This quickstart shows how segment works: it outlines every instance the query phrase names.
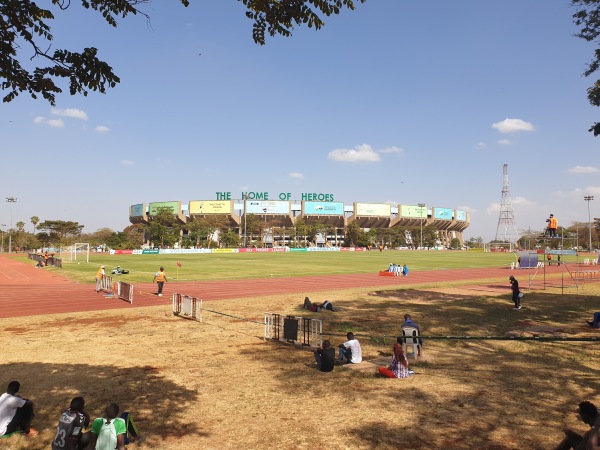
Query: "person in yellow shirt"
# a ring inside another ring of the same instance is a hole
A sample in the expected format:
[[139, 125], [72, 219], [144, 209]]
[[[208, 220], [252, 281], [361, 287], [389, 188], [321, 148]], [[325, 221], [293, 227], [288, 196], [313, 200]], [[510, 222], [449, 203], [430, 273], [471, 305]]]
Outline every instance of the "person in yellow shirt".
[[153, 281], [154, 282], [156, 282], [158, 286], [158, 290], [157, 294], [158, 296], [162, 296], [162, 292], [163, 288], [165, 282], [167, 282], [167, 277], [164, 271], [164, 267], [160, 266], [159, 270], [155, 275]]
[[98, 270], [95, 277], [96, 281], [96, 292], [99, 292], [101, 287], [102, 280], [104, 279], [105, 275], [105, 267], [103, 264]]

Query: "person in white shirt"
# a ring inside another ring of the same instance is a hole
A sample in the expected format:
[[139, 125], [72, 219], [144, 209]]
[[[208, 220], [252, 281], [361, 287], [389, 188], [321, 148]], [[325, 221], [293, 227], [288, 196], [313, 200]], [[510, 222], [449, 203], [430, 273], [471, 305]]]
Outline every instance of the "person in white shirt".
[[7, 392], [0, 396], [0, 436], [11, 434], [20, 430], [24, 434], [28, 436], [34, 436], [38, 434], [37, 430], [32, 429], [30, 425], [34, 415], [33, 410], [33, 404], [30, 400], [24, 399], [17, 395], [21, 384], [17, 381], [11, 381], [8, 385]]
[[362, 362], [362, 356], [361, 347], [359, 341], [355, 339], [353, 333], [349, 332], [347, 335], [347, 341], [339, 345], [338, 363], [342, 364], [345, 357], [348, 363], [357, 364]]

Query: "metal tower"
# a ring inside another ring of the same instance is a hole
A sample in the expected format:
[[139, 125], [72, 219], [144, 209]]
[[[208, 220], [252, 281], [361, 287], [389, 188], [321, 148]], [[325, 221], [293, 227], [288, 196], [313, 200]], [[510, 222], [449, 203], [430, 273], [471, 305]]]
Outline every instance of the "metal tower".
[[518, 237], [517, 232], [514, 215], [514, 211], [511, 200], [509, 188], [508, 164], [504, 164], [503, 169], [503, 183], [501, 203], [496, 235], [495, 240], [501, 242], [516, 243]]

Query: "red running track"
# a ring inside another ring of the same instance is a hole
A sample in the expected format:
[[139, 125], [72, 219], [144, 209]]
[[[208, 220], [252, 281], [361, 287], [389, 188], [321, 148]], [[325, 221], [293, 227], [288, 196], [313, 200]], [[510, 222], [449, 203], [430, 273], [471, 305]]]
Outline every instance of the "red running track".
[[[95, 285], [75, 283], [54, 272], [49, 272], [43, 269], [37, 269], [32, 265], [16, 261], [4, 256], [0, 256], [0, 318], [40, 315], [128, 308], [136, 308], [170, 303], [171, 294], [175, 292], [210, 300], [265, 296], [283, 294], [298, 294], [299, 303], [308, 292], [318, 292], [354, 288], [381, 288], [439, 282], [497, 278], [499, 283], [506, 283], [508, 292], [508, 284], [506, 279], [511, 272], [506, 268], [460, 269], [421, 271], [412, 271], [408, 277], [379, 277], [378, 272], [364, 274], [316, 276], [243, 280], [192, 282], [166, 282], [162, 298], [152, 294], [156, 291], [156, 285], [146, 283], [134, 285], [134, 300], [133, 304], [95, 292]], [[556, 268], [547, 268], [547, 272], [561, 272]]]

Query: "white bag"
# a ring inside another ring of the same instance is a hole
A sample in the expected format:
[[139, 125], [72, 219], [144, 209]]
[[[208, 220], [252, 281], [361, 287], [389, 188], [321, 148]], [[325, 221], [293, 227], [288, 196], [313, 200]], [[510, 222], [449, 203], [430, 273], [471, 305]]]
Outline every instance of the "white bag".
[[519, 292], [518, 296], [519, 298], [523, 298], [524, 295], [523, 292]]

